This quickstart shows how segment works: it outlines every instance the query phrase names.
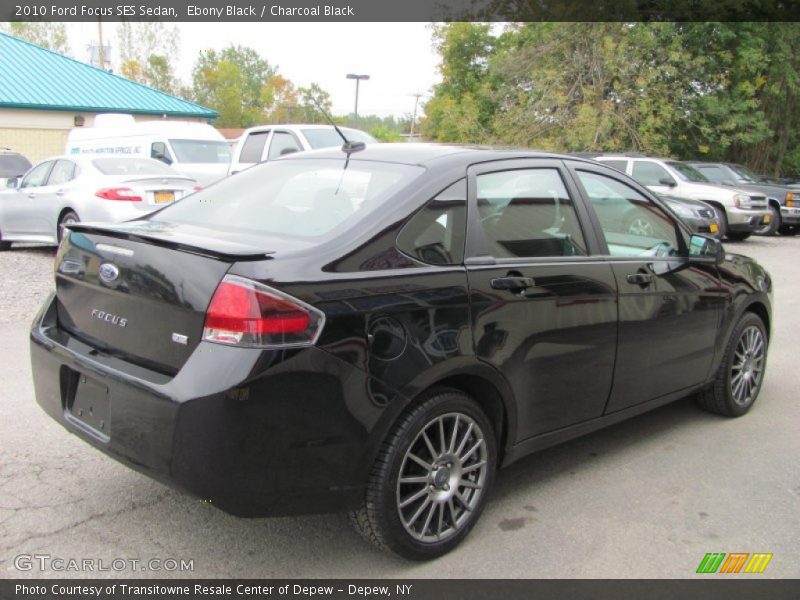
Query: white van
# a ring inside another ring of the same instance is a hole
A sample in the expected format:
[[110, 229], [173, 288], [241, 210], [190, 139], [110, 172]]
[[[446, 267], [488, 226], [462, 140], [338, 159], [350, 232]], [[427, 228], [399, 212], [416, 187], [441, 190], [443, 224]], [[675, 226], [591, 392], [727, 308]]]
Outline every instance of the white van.
[[130, 114], [103, 114], [97, 116], [93, 127], [73, 128], [68, 135], [65, 154], [69, 155], [92, 154], [112, 154], [154, 158], [168, 164], [182, 174], [198, 181], [203, 187], [227, 175], [231, 155], [229, 145], [221, 133], [211, 126], [203, 123], [163, 120], [136, 122]]

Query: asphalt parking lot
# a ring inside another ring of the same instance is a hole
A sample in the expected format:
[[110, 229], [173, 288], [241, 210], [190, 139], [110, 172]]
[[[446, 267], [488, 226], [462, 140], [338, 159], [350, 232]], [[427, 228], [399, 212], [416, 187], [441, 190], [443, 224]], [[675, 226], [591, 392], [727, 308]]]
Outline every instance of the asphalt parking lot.
[[[106, 458], [50, 420], [35, 404], [29, 366], [27, 336], [29, 323], [51, 285], [53, 248], [29, 247], [0, 252], [0, 577], [232, 577], [249, 578], [338, 577], [657, 578], [690, 578], [707, 552], [766, 552], [775, 554], [762, 577], [800, 578], [800, 406], [797, 380], [797, 337], [800, 332], [800, 238], [777, 237], [725, 244], [728, 251], [753, 255], [770, 270], [776, 287], [773, 331], [766, 378], [760, 397], [750, 414], [735, 421], [705, 414], [688, 399], [525, 459], [500, 473], [488, 508], [470, 536], [455, 552], [435, 562], [417, 565], [374, 550], [351, 529], [344, 515], [247, 520], [231, 517], [209, 505], [169, 489]], [[124, 570], [80, 573], [41, 569], [35, 561], [28, 571], [15, 568], [15, 556], [36, 554], [65, 559], [90, 559], [110, 566], [115, 558], [127, 561]], [[141, 571], [130, 560], [193, 560], [193, 572]]]

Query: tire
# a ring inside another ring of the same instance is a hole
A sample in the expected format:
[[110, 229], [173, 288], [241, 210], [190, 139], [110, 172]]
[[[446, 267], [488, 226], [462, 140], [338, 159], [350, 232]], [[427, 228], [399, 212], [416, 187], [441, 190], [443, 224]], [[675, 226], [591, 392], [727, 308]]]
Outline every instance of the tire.
[[753, 234], [761, 236], [770, 236], [774, 235], [781, 225], [781, 220], [780, 211], [770, 204], [769, 209], [771, 216], [770, 223], [769, 223], [754, 231]]
[[0, 232], [0, 251], [4, 251], [9, 249], [11, 246], [12, 242], [4, 241], [2, 241], [2, 232]]
[[714, 206], [715, 209], [719, 218], [719, 239], [722, 240], [727, 236], [728, 228], [728, 224], [727, 215], [724, 209], [719, 207]]
[[732, 241], [743, 241], [747, 239], [751, 236], [751, 232], [727, 232], [727, 238]]
[[372, 470], [361, 506], [350, 514], [351, 522], [363, 537], [380, 548], [390, 550], [407, 559], [426, 560], [441, 556], [452, 550], [465, 538], [480, 516], [493, 483], [497, 459], [497, 448], [492, 424], [474, 400], [458, 390], [437, 389], [403, 415], [383, 444]]
[[756, 400], [762, 384], [766, 368], [768, 341], [766, 329], [762, 320], [755, 313], [746, 312], [735, 327], [727, 346], [713, 385], [701, 393], [698, 398], [699, 405], [707, 411], [729, 417], [738, 417], [747, 413]]
[[781, 235], [790, 237], [795, 236], [798, 232], [798, 225], [782, 225], [779, 230]]
[[57, 240], [59, 244], [62, 240], [63, 234], [63, 227], [68, 224], [76, 223], [80, 222], [78, 215], [74, 211], [70, 210], [63, 214], [59, 220], [57, 227]]

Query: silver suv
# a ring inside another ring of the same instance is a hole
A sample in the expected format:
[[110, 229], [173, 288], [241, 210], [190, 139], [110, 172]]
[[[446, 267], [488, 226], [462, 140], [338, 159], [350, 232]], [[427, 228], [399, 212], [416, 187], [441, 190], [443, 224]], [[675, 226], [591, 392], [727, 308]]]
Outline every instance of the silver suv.
[[592, 157], [627, 174], [654, 192], [680, 198], [702, 201], [715, 207], [720, 214], [720, 233], [733, 240], [744, 240], [771, 220], [771, 215], [765, 195], [733, 187], [713, 184], [697, 169], [685, 163], [669, 159], [630, 155], [612, 154], [596, 155]]

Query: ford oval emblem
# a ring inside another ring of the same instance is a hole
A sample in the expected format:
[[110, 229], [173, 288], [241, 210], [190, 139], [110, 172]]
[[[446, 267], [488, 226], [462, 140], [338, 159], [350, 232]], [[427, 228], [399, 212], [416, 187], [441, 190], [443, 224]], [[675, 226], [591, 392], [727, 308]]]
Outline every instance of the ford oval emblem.
[[117, 280], [120, 274], [118, 267], [113, 264], [109, 263], [104, 263], [100, 265], [98, 272], [100, 280], [106, 283], [111, 283]]

